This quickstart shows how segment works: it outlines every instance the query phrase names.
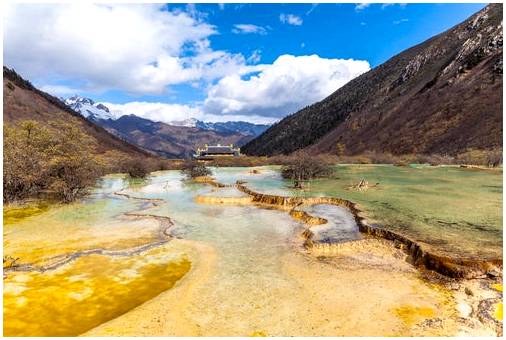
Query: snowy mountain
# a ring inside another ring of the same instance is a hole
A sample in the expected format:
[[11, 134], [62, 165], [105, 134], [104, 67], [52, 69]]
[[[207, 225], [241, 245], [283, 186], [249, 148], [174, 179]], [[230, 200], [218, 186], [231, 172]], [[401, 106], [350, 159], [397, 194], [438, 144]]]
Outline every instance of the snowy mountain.
[[241, 133], [246, 135], [257, 136], [264, 132], [270, 125], [257, 124], [241, 121], [215, 122], [206, 122], [198, 120], [194, 118], [184, 120], [180, 121], [172, 121], [168, 124], [175, 126], [191, 127], [195, 127], [204, 130], [208, 130], [215, 131], [221, 133]]
[[[247, 122], [241, 121], [215, 122], [205, 122], [193, 118], [177, 121], [171, 121], [168, 125], [180, 127], [195, 128], [207, 131], [213, 131], [223, 135], [229, 135], [238, 133], [247, 136], [258, 136], [270, 127], [269, 125], [255, 124]], [[66, 105], [89, 120], [94, 122], [101, 126], [105, 125], [105, 120], [118, 120], [118, 115], [113, 115], [107, 107], [100, 103], [96, 103], [91, 99], [75, 95], [67, 99], [62, 99]]]
[[105, 120], [110, 119], [116, 119], [110, 112], [108, 108], [104, 105], [99, 103], [95, 103], [92, 99], [80, 97], [75, 95], [69, 98], [64, 101], [66, 105], [86, 118], [92, 121], [97, 121], [101, 119]]
[[200, 121], [194, 118], [190, 118], [188, 119], [177, 121], [172, 121], [168, 124], [171, 125], [175, 126], [192, 127], [198, 127], [198, 125]]

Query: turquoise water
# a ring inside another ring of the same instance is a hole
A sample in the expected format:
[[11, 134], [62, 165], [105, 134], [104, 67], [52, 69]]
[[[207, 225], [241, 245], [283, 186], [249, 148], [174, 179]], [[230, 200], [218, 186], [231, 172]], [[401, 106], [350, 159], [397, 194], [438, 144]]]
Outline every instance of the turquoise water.
[[[299, 274], [322, 265], [296, 257], [303, 241], [300, 235], [305, 227], [284, 211], [251, 205], [217, 204], [202, 204], [195, 201], [196, 196], [243, 197], [235, 188], [215, 188], [209, 185], [187, 182], [178, 171], [153, 172], [146, 180], [131, 180], [122, 175], [105, 176], [86, 198], [70, 205], [55, 205], [25, 218], [4, 220], [4, 255], [19, 257], [21, 263], [44, 264], [54, 258], [92, 249], [125, 250], [160, 241], [160, 222], [150, 217], [129, 217], [124, 214], [132, 212], [170, 217], [174, 224], [170, 231], [172, 236], [209, 246], [216, 255], [216, 267], [209, 279], [207, 288], [196, 297], [195, 307], [206, 305], [206, 313], [195, 312], [196, 322], [212, 326], [209, 315], [219, 316], [223, 334], [236, 334], [232, 328], [257, 330], [269, 320], [268, 314], [284, 306], [276, 306], [280, 298], [289, 300], [294, 291], [303, 298], [308, 293], [286, 271], [289, 267]], [[258, 167], [255, 174], [251, 168], [231, 168], [213, 169], [215, 178], [220, 182], [232, 184], [241, 179], [253, 190], [279, 195], [336, 196], [357, 202], [368, 218], [446, 252], [474, 256], [495, 256], [502, 251], [502, 172], [489, 172], [451, 168], [402, 168], [382, 166], [339, 166], [333, 178], [314, 181], [303, 191], [291, 189], [289, 181], [282, 180], [276, 167]], [[169, 289], [191, 269], [193, 249], [190, 245], [175, 240], [130, 256], [95, 255], [82, 257], [56, 269], [43, 272], [10, 272], [4, 282], [4, 332], [9, 335], [75, 335], [117, 316]], [[311, 228], [315, 234], [314, 240], [322, 242], [342, 242], [361, 238], [350, 212], [338, 206], [317, 205], [303, 208], [308, 213], [328, 219], [329, 223]], [[347, 188], [363, 178], [380, 186], [359, 193]], [[297, 312], [301, 316], [305, 308], [318, 309], [311, 299], [290, 301], [300, 307]], [[160, 198], [155, 205], [149, 202], [118, 196], [115, 191], [140, 198]], [[335, 280], [333, 267], [324, 267], [324, 280]], [[311, 334], [309, 324], [300, 328], [300, 334]], [[301, 321], [293, 319], [287, 329], [291, 329]], [[256, 324], [248, 324], [251, 315], [255, 315]], [[80, 320], [79, 330], [73, 325]], [[228, 329], [228, 320], [234, 320]], [[286, 330], [280, 334], [293, 334]]]

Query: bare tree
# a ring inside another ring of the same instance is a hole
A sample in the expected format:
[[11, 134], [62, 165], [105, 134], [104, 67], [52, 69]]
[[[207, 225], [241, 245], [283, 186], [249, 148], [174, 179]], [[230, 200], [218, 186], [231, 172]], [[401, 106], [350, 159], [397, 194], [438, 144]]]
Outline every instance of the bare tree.
[[317, 156], [312, 156], [306, 152], [302, 152], [295, 155], [288, 160], [286, 165], [283, 166], [281, 173], [283, 178], [293, 180], [295, 188], [303, 188], [306, 181], [316, 178], [329, 176], [332, 172], [330, 165], [321, 157]]

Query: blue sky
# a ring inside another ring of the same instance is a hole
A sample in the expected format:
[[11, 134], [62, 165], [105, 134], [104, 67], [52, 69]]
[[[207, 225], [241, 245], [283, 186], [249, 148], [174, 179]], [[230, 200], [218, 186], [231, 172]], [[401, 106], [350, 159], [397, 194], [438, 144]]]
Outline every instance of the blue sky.
[[[133, 113], [156, 120], [169, 121], [192, 117], [208, 120], [242, 119], [257, 122], [272, 122], [306, 105], [323, 98], [354, 77], [384, 62], [390, 57], [451, 27], [483, 8], [485, 4], [369, 4], [225, 4], [108, 6], [88, 4], [80, 7], [69, 5], [17, 5], [8, 9], [4, 29], [4, 64], [12, 67], [43, 89], [56, 95], [67, 97], [75, 93], [109, 104], [119, 115]], [[41, 35], [32, 38], [34, 30]], [[28, 19], [33, 25], [25, 25]]]

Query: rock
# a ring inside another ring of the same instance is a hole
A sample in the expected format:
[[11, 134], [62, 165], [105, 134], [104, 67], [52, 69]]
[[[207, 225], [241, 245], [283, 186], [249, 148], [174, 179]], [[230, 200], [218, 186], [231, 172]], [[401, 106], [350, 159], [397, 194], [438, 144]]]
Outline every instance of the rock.
[[468, 287], [465, 287], [465, 290], [464, 290], [466, 294], [470, 296], [474, 296], [474, 294], [472, 290]]

